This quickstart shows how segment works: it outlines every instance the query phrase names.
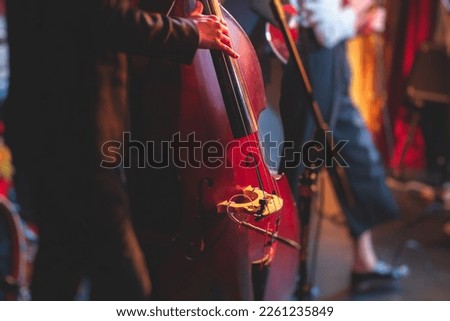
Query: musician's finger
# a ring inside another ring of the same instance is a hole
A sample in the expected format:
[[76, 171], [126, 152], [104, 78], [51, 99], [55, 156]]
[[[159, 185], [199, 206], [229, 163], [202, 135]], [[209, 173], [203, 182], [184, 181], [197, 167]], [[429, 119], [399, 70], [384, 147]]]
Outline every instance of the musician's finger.
[[198, 16], [202, 14], [204, 8], [202, 2], [197, 0], [196, 5], [194, 9], [190, 15], [191, 16]]
[[214, 15], [211, 15], [207, 17], [210, 17], [211, 20], [218, 22], [220, 22], [220, 18], [218, 16]]
[[221, 42], [230, 47], [232, 47], [231, 41], [230, 37], [226, 35], [222, 35], [221, 40]]
[[228, 36], [229, 36], [229, 30], [227, 26], [226, 25], [222, 25], [221, 32], [222, 30], [222, 33]]
[[239, 54], [235, 51], [228, 45], [227, 45], [220, 41], [219, 40], [217, 44], [220, 50], [221, 50], [231, 57], [236, 59], [239, 58]]

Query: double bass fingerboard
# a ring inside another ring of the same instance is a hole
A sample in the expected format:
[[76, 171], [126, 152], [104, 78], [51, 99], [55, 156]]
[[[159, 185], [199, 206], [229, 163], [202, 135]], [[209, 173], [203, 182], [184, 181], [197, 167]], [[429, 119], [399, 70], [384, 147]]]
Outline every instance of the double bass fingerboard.
[[[233, 135], [236, 139], [244, 137], [256, 132], [258, 128], [256, 119], [251, 107], [251, 105], [239, 65], [236, 60], [232, 59], [227, 55], [220, 51], [216, 50], [211, 50], [211, 54], [221, 91], [228, 118]], [[218, 0], [204, 0], [204, 14], [211, 14], [223, 18], [222, 10]]]

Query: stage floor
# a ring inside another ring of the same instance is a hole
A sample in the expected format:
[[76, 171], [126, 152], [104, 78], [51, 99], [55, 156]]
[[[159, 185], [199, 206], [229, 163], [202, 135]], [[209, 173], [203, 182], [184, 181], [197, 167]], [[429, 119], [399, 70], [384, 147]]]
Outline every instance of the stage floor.
[[[350, 272], [352, 260], [352, 251], [350, 239], [345, 222], [328, 183], [327, 178], [323, 175], [322, 189], [326, 196], [325, 203], [322, 210], [321, 230], [319, 239], [315, 272], [311, 271], [311, 277], [315, 280], [316, 300], [450, 300], [450, 212], [440, 208], [440, 203], [430, 204], [422, 200], [414, 192], [395, 191], [395, 195], [398, 200], [402, 210], [402, 217], [397, 221], [381, 225], [374, 230], [374, 243], [380, 258], [389, 263], [395, 262], [408, 265], [410, 269], [410, 275], [406, 278], [399, 281], [397, 289], [393, 291], [365, 294], [352, 294], [349, 287], [350, 283]], [[316, 229], [314, 224], [311, 232], [313, 239]], [[319, 209], [317, 209], [314, 216], [317, 223]]]

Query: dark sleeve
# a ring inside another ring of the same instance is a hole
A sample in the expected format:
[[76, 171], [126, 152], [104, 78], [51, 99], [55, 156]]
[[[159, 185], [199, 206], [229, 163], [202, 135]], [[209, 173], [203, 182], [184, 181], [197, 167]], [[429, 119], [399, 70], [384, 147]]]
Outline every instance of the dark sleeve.
[[130, 0], [97, 0], [98, 2], [96, 13], [92, 18], [96, 30], [97, 40], [111, 49], [132, 54], [141, 54], [150, 56], [156, 58], [162, 58], [178, 62], [187, 63], [191, 62], [198, 46], [199, 40], [198, 30], [194, 23], [187, 19], [181, 18], [168, 17], [161, 14], [145, 12], [130, 4]]

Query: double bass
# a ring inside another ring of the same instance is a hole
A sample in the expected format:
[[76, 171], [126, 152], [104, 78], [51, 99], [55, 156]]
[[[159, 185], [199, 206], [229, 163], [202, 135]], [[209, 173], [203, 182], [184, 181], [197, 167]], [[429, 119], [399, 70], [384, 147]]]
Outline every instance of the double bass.
[[[266, 165], [260, 145], [257, 118], [266, 105], [263, 81], [258, 59], [249, 39], [237, 22], [216, 0], [203, 0], [204, 14], [214, 14], [226, 20], [234, 48], [241, 56], [235, 60], [218, 51], [198, 50], [191, 65], [164, 64], [156, 63], [151, 66], [152, 74], [158, 74], [158, 79], [153, 81], [151, 88], [142, 89], [144, 97], [140, 103], [151, 105], [151, 138], [161, 141], [174, 140], [183, 141], [183, 148], [171, 149], [171, 157], [180, 161], [171, 165], [174, 176], [174, 200], [169, 206], [179, 202], [179, 219], [158, 258], [159, 262], [152, 272], [152, 277], [156, 287], [157, 299], [162, 300], [289, 300], [295, 291], [300, 249], [299, 223], [295, 204], [285, 177], [272, 173]], [[176, 0], [169, 14], [182, 17], [188, 16], [195, 6], [195, 0]]]

